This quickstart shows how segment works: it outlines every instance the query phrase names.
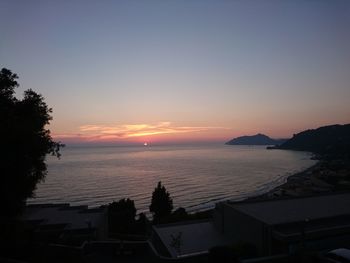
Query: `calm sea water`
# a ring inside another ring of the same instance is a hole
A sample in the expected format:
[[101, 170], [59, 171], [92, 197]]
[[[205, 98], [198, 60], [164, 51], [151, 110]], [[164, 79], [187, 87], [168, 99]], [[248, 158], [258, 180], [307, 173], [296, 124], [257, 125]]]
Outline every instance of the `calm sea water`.
[[265, 192], [284, 182], [289, 175], [307, 168], [315, 163], [308, 153], [282, 150], [266, 150], [264, 146], [240, 146], [218, 145], [208, 145], [204, 146], [166, 146], [134, 147], [65, 147], [62, 151], [62, 159], [48, 158], [48, 174], [45, 181], [38, 186], [35, 199], [31, 199], [28, 203], [49, 203], [68, 202], [75, 205], [82, 204], [92, 206], [99, 206], [126, 197], [134, 199], [139, 213], [148, 211], [152, 193], [158, 181], [162, 181], [173, 199], [175, 207], [183, 206], [189, 211], [196, 211], [213, 207], [216, 202], [228, 199], [239, 199]]

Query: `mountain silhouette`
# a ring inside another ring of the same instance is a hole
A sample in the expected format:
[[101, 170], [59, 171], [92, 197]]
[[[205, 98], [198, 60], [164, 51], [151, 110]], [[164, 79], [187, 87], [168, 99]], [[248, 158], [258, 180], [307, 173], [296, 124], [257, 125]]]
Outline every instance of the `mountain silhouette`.
[[304, 151], [308, 151], [319, 154], [325, 155], [329, 155], [343, 157], [350, 156], [350, 124], [341, 125], [337, 124], [338, 125], [333, 125], [325, 126], [315, 129], [306, 130], [294, 135], [291, 139], [285, 142], [278, 147], [278, 149], [287, 149]]
[[285, 139], [273, 139], [263, 134], [259, 134], [261, 133], [255, 135], [249, 136], [243, 136], [235, 138], [225, 143], [225, 144], [230, 145], [279, 145], [285, 142], [287, 140]]

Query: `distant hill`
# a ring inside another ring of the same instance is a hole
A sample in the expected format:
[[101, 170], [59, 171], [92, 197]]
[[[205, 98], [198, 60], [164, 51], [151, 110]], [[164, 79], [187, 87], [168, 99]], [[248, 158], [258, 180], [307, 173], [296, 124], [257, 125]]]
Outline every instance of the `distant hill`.
[[350, 157], [350, 123], [345, 125], [334, 125], [326, 126], [315, 129], [307, 130], [294, 135], [291, 139], [285, 142], [278, 147], [278, 149], [288, 149], [295, 150], [308, 151], [323, 155], [337, 156], [342, 157]]
[[263, 134], [255, 134], [257, 135], [249, 136], [243, 136], [235, 138], [225, 143], [225, 144], [230, 145], [279, 145], [285, 142], [287, 140], [285, 139], [273, 139]]

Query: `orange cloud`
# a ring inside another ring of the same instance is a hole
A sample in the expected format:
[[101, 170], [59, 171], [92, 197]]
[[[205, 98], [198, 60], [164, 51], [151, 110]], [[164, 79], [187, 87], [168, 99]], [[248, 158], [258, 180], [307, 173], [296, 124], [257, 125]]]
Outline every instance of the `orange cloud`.
[[116, 140], [147, 136], [169, 134], [175, 134], [197, 132], [205, 131], [213, 129], [222, 129], [222, 127], [193, 126], [178, 126], [174, 125], [170, 122], [161, 122], [156, 124], [135, 124], [113, 125], [84, 125], [79, 128], [80, 132], [77, 134], [57, 134], [55, 137], [63, 139], [68, 138], [74, 138], [91, 141], [98, 140]]

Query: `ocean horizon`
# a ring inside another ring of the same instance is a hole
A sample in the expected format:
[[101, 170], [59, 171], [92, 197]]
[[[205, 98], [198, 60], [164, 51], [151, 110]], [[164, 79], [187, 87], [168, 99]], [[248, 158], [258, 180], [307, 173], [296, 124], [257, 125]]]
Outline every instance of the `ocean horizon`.
[[148, 213], [152, 193], [158, 181], [162, 181], [174, 202], [174, 208], [183, 207], [190, 212], [200, 211], [213, 208], [216, 202], [227, 200], [239, 200], [266, 192], [285, 182], [288, 176], [306, 169], [316, 163], [311, 159], [311, 153], [305, 152], [282, 150], [266, 150], [266, 146], [238, 146], [211, 143], [205, 144], [170, 145], [126, 146], [69, 145], [61, 150], [62, 156], [58, 159], [51, 156], [47, 158], [48, 172], [45, 181], [39, 184], [36, 191], [36, 197], [28, 200], [28, 204], [43, 203], [69, 203], [73, 205], [87, 205], [92, 208], [125, 198], [134, 199], [138, 214], [144, 212]]

